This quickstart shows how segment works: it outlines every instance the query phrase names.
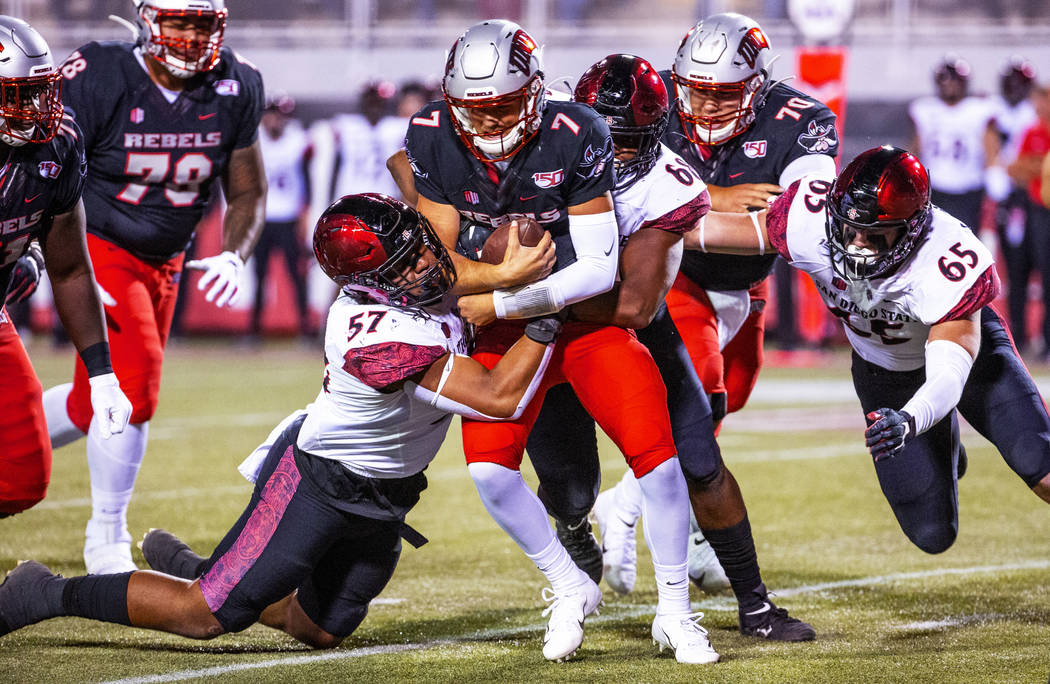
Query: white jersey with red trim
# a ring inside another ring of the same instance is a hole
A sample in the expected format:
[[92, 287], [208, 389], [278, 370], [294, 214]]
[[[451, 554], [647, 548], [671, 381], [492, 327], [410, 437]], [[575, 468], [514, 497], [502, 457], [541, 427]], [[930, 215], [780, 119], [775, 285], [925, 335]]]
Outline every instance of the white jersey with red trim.
[[627, 238], [642, 228], [644, 224], [657, 220], [673, 212], [706, 192], [707, 185], [692, 168], [665, 145], [661, 143], [660, 155], [652, 169], [637, 181], [625, 189], [613, 191], [614, 208], [619, 230], [621, 247]]
[[913, 121], [920, 145], [918, 155], [930, 173], [931, 186], [941, 192], [957, 194], [982, 189], [984, 181], [984, 135], [988, 122], [995, 115], [991, 103], [984, 97], [967, 97], [951, 106], [936, 96], [926, 96], [917, 99], [910, 104], [909, 113]]
[[338, 460], [356, 474], [379, 479], [405, 477], [421, 471], [434, 458], [445, 436], [453, 415], [406, 395], [400, 382], [425, 369], [448, 352], [466, 354], [468, 350], [462, 319], [451, 311], [444, 313], [386, 306], [342, 293], [331, 307], [327, 322], [325, 345], [326, 366], [322, 390], [310, 408], [297, 440], [298, 447], [316, 456]]
[[[830, 181], [810, 176], [800, 180], [774, 202], [766, 218], [771, 240], [793, 265], [809, 274], [830, 311], [841, 319], [851, 345], [863, 359], [889, 370], [906, 371], [917, 369], [925, 365], [925, 345], [931, 327], [973, 296], [986, 297], [988, 288], [983, 285], [994, 262], [993, 256], [969, 228], [948, 214], [934, 207], [931, 228], [926, 238], [904, 264], [885, 278], [848, 282], [836, 274], [829, 251], [825, 226], [825, 204]], [[779, 238], [776, 233], [782, 230], [787, 231]]]

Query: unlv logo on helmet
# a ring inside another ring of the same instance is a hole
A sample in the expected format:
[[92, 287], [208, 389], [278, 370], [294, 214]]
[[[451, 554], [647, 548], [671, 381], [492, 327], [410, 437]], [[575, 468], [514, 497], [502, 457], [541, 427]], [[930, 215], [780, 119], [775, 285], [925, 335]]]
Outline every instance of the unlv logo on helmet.
[[761, 49], [770, 47], [769, 41], [764, 34], [761, 29], [756, 26], [749, 30], [739, 44], [737, 52], [743, 58], [750, 68], [754, 67], [759, 53]]

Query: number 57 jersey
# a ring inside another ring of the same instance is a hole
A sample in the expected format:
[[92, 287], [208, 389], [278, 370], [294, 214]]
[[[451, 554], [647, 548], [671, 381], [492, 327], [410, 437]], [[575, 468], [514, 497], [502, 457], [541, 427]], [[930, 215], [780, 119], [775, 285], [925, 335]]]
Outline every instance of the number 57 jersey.
[[228, 48], [221, 48], [220, 61], [213, 70], [188, 80], [180, 93], [161, 90], [149, 77], [143, 57], [131, 43], [93, 41], [72, 54], [63, 65], [63, 101], [83, 132], [89, 172], [83, 194], [89, 231], [147, 261], [165, 261], [184, 251], [204, 211], [213, 181], [224, 174], [234, 150], [248, 147], [256, 140], [263, 99], [262, 79], [257, 70]]
[[934, 207], [931, 226], [926, 236], [898, 268], [882, 278], [849, 282], [837, 274], [833, 266], [825, 227], [827, 194], [831, 184], [828, 180], [811, 176], [797, 181], [771, 205], [767, 217], [767, 231], [770, 243], [795, 267], [809, 274], [829, 310], [841, 320], [853, 349], [865, 360], [889, 370], [906, 371], [917, 369], [925, 365], [925, 346], [932, 324], [966, 318], [991, 302], [998, 295], [999, 285], [992, 255], [971, 230], [952, 216]]

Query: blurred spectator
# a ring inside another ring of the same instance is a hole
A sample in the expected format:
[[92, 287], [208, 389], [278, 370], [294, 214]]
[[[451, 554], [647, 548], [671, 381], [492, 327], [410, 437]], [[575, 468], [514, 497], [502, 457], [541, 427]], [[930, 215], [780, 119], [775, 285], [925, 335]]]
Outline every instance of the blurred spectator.
[[336, 155], [332, 199], [345, 195], [364, 192], [381, 192], [398, 198], [400, 194], [385, 166], [387, 158], [402, 147], [408, 121], [407, 117], [392, 116], [396, 86], [384, 80], [367, 83], [359, 96], [358, 113], [338, 115], [331, 121], [336, 143]]
[[514, 21], [521, 20], [522, 0], [478, 0], [478, 11], [480, 16], [484, 18], [501, 19], [508, 19]]
[[1041, 274], [1043, 307], [1043, 346], [1041, 354], [1046, 360], [1050, 349], [1050, 209], [1043, 203], [1042, 170], [1050, 148], [1050, 83], [1033, 87], [1032, 100], [1038, 120], [1025, 131], [1022, 136], [1016, 160], [1008, 166], [1008, 172], [1015, 182], [1027, 188], [1031, 202], [1029, 215], [1028, 228], [1033, 234], [1032, 245]]
[[1038, 269], [1033, 242], [1039, 235], [1035, 230], [1026, 230], [1030, 209], [1030, 201], [1026, 188], [1021, 184], [1014, 183], [1005, 170], [1016, 158], [1022, 135], [1036, 120], [1035, 110], [1029, 98], [1035, 82], [1035, 73], [1031, 63], [1021, 57], [1012, 57], [1000, 73], [1000, 93], [992, 99], [993, 119], [989, 124], [986, 135], [986, 154], [988, 165], [985, 174], [985, 188], [988, 195], [996, 204], [994, 215], [998, 238], [1006, 270], [1008, 308], [1010, 329], [1018, 349], [1023, 352], [1027, 345], [1026, 318], [1028, 282], [1033, 271]]
[[417, 112], [426, 104], [441, 96], [437, 88], [429, 86], [421, 81], [408, 81], [402, 85], [398, 96], [397, 111], [397, 116], [406, 120]]
[[933, 203], [966, 224], [975, 232], [979, 231], [982, 202], [984, 198], [985, 135], [992, 112], [988, 99], [968, 95], [971, 68], [967, 62], [955, 56], [947, 56], [934, 70], [935, 96], [923, 96], [913, 101], [908, 108], [914, 130], [912, 149], [917, 151], [919, 157], [930, 173]]
[[272, 251], [277, 248], [282, 252], [287, 270], [294, 285], [299, 322], [299, 333], [303, 336], [312, 336], [308, 314], [304, 267], [300, 245], [300, 235], [305, 232], [309, 218], [309, 204], [310, 192], [307, 168], [311, 154], [311, 145], [301, 123], [293, 117], [296, 102], [289, 95], [275, 94], [267, 102], [261, 119], [259, 140], [269, 187], [266, 199], [266, 221], [253, 255], [256, 288], [251, 319], [251, 335], [257, 340], [261, 338], [261, 318], [267, 291], [267, 277]]

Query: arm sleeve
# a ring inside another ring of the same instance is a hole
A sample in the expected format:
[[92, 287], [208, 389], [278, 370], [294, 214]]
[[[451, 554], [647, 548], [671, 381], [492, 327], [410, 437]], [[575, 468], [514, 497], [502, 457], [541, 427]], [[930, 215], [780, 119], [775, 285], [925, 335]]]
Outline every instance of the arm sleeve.
[[926, 369], [926, 381], [901, 409], [915, 418], [916, 434], [920, 434], [929, 429], [941, 420], [958, 404], [974, 360], [962, 346], [948, 340], [935, 340], [927, 343], [925, 350]]
[[788, 262], [792, 260], [787, 243], [787, 230], [789, 210], [800, 187], [800, 182], [796, 181], [787, 187], [786, 191], [775, 199], [768, 210], [766, 220], [767, 237], [771, 246]]
[[496, 290], [493, 294], [494, 307], [499, 318], [528, 318], [557, 312], [566, 306], [610, 290], [615, 282], [619, 255], [617, 247], [618, 230], [614, 212], [606, 212], [599, 214], [569, 216], [569, 231], [577, 258], [575, 262], [537, 282], [516, 290]]

